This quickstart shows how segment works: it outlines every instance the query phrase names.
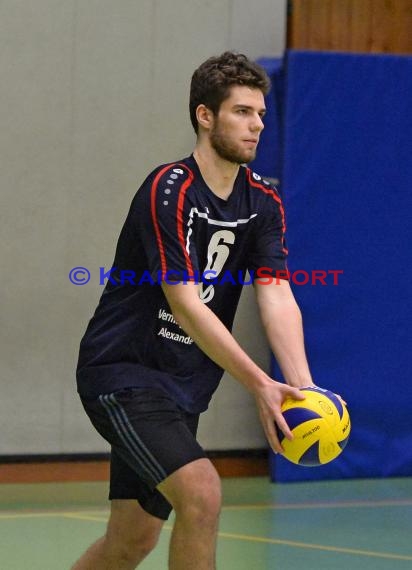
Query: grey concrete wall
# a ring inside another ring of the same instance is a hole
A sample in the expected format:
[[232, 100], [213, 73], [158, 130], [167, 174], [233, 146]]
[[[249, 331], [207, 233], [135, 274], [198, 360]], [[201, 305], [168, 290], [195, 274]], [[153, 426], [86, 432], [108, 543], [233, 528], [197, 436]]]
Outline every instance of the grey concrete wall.
[[[2, 278], [1, 333], [0, 454], [95, 452], [108, 449], [88, 423], [76, 396], [74, 372], [79, 341], [101, 293], [97, 268], [111, 265], [117, 237], [134, 193], [147, 173], [156, 165], [189, 154], [194, 143], [187, 111], [189, 79], [194, 68], [209, 56], [230, 48], [245, 52], [251, 57], [282, 54], [285, 36], [285, 0], [121, 0], [114, 2], [107, 0], [4, 0], [0, 5], [0, 169]], [[250, 396], [231, 379], [225, 377], [209, 412], [201, 422], [200, 438], [208, 449], [258, 447], [265, 444]], [[266, 367], [269, 353], [257, 322], [251, 291], [246, 291], [234, 332], [259, 363]], [[79, 265], [89, 267], [92, 277], [88, 285], [75, 287], [68, 280], [69, 269]]]

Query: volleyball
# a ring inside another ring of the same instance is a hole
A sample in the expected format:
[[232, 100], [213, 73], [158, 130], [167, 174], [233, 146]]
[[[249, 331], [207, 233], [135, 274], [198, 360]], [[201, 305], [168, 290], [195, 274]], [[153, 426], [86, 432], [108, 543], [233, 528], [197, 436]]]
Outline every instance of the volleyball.
[[282, 413], [294, 437], [290, 442], [278, 429], [281, 444], [284, 449], [283, 457], [298, 465], [307, 466], [318, 466], [326, 464], [338, 457], [347, 444], [351, 428], [350, 418], [347, 408], [333, 392], [316, 387], [301, 389], [305, 396], [305, 400], [299, 401], [287, 398], [282, 405]]

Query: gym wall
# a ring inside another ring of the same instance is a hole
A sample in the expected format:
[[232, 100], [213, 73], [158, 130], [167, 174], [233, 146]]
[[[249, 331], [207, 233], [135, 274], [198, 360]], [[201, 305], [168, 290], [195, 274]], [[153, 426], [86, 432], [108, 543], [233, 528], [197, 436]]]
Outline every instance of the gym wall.
[[[252, 58], [281, 55], [285, 45], [286, 0], [190, 0], [120, 0], [38, 0], [33, 3], [16, 0], [4, 0], [0, 6], [1, 129], [0, 148], [2, 274], [1, 381], [0, 415], [2, 428], [0, 456], [105, 452], [107, 448], [88, 422], [75, 393], [75, 368], [79, 342], [100, 295], [99, 267], [111, 267], [117, 237], [136, 189], [153, 166], [189, 154], [195, 141], [188, 117], [188, 89], [192, 71], [206, 58], [230, 48], [245, 52]], [[259, 448], [265, 445], [251, 396], [227, 376], [209, 412], [203, 418], [199, 436], [207, 449]], [[251, 292], [246, 290], [235, 332], [257, 361], [269, 368], [268, 350], [257, 323]], [[91, 272], [91, 281], [85, 286], [73, 286], [67, 275], [74, 266], [86, 266]]]

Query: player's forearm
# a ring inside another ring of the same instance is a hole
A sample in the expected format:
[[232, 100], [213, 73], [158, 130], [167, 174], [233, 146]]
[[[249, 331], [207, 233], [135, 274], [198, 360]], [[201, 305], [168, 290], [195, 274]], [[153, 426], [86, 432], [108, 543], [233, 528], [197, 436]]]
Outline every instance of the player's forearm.
[[194, 341], [207, 356], [245, 386], [249, 391], [254, 392], [271, 380], [263, 370], [259, 368], [240, 346], [229, 331], [215, 314], [197, 297], [184, 296], [180, 298], [175, 295], [176, 289], [170, 291], [165, 293], [174, 316], [176, 320], [182, 328]]
[[305, 352], [302, 319], [301, 313], [290, 287], [289, 283], [284, 279], [267, 285], [256, 283], [255, 288], [262, 321], [267, 335], [268, 340], [287, 383], [295, 387], [303, 387], [313, 384]]
[[295, 301], [292, 298], [280, 304], [274, 304], [267, 307], [262, 315], [262, 320], [267, 336], [270, 345], [273, 351], [287, 383], [292, 386], [297, 387], [304, 387], [313, 384], [313, 382], [308, 364], [304, 346], [304, 338], [301, 313]]

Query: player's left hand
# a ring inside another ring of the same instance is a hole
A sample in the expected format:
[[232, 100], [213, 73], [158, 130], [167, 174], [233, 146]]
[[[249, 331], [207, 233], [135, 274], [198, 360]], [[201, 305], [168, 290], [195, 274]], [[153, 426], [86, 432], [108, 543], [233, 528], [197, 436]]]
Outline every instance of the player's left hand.
[[[344, 406], [347, 406], [347, 402], [342, 398], [342, 396], [334, 392], [332, 391], [334, 390], [330, 390], [339, 400]], [[321, 390], [323, 389], [318, 386], [314, 385], [308, 387], [317, 388], [318, 388]], [[302, 388], [299, 389], [304, 390], [306, 387]]]

